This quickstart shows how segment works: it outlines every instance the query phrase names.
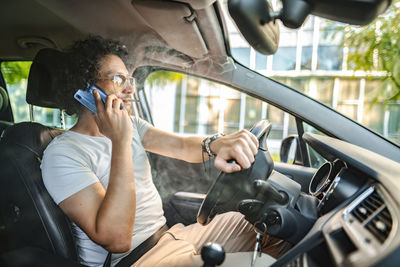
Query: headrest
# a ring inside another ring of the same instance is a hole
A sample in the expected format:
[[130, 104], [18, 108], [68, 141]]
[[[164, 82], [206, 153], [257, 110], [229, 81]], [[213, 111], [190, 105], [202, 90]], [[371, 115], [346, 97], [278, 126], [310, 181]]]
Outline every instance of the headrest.
[[57, 96], [56, 92], [69, 84], [68, 81], [69, 74], [71, 73], [70, 64], [71, 59], [69, 54], [54, 49], [46, 48], [39, 51], [35, 57], [31, 66], [28, 81], [26, 99], [27, 103], [37, 106], [43, 107], [63, 109], [56, 97]]
[[7, 109], [8, 107], [9, 102], [7, 93], [4, 88], [0, 86], [0, 113], [1, 113]]

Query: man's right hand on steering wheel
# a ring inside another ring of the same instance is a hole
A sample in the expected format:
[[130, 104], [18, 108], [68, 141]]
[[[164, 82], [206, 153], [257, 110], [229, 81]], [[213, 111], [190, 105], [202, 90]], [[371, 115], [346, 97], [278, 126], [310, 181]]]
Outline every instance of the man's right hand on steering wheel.
[[250, 131], [244, 130], [230, 135], [215, 139], [209, 148], [212, 152], [217, 154], [215, 162], [215, 166], [222, 170], [209, 190], [198, 212], [197, 221], [204, 225], [209, 223], [218, 212], [235, 211], [238, 209], [238, 203], [245, 199], [254, 198], [255, 194], [254, 183], [255, 180], [267, 180], [273, 169], [273, 161], [267, 149], [266, 140], [270, 132], [272, 125], [268, 120], [263, 120], [256, 123]]
[[240, 171], [244, 169], [248, 169], [255, 160], [255, 156], [258, 151], [259, 142], [257, 138], [250, 131], [246, 130], [241, 130], [241, 131], [221, 137], [211, 142], [210, 147], [211, 151], [216, 154], [215, 162], [214, 163], [215, 167], [226, 173], [230, 173]]

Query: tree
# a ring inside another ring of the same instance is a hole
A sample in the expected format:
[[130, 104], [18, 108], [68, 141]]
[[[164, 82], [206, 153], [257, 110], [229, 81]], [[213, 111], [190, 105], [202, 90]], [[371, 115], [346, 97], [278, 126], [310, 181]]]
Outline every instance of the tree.
[[347, 63], [353, 70], [376, 71], [382, 71], [385, 73], [382, 79], [381, 85], [376, 91], [373, 102], [381, 102], [385, 104], [400, 100], [400, 0], [394, 0], [391, 5], [385, 13], [381, 15], [373, 22], [367, 26], [357, 27], [346, 25], [338, 26], [336, 33], [344, 32], [342, 46], [349, 48]]
[[26, 88], [30, 67], [32, 63], [29, 61], [5, 61], [1, 63], [1, 70], [4, 79], [7, 85], [7, 88], [10, 99], [12, 100], [11, 103], [13, 111], [14, 121], [20, 121], [27, 120], [29, 117], [26, 101], [25, 102], [26, 94]]
[[169, 71], [157, 71], [152, 73], [148, 76], [146, 80], [149, 84], [152, 87], [157, 85], [158, 86], [164, 86], [169, 83], [180, 82], [184, 78], [185, 74]]
[[21, 83], [21, 81], [28, 78], [29, 70], [30, 70], [31, 62], [29, 61], [4, 61], [6, 62], [2, 62], [1, 67], [2, 73], [5, 79], [9, 85], [15, 85]]

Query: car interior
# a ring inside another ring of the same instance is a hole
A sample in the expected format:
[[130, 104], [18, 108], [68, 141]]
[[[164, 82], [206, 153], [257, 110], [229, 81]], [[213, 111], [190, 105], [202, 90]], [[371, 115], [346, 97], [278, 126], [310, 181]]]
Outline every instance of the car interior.
[[[0, 30], [2, 37], [0, 44], [0, 62], [21, 60], [32, 61], [27, 82], [26, 101], [31, 107], [31, 120], [15, 123], [7, 85], [0, 71], [0, 266], [82, 266], [69, 219], [53, 201], [43, 184], [40, 167], [43, 152], [52, 139], [66, 130], [64, 118], [61, 111], [60, 125], [46, 126], [34, 121], [33, 106], [63, 110], [63, 105], [55, 98], [55, 92], [67, 85], [71, 58], [64, 51], [76, 41], [88, 35], [97, 35], [122, 41], [130, 51], [129, 66], [136, 80], [135, 114], [152, 123], [152, 109], [146, 97], [145, 80], [154, 72], [165, 70], [192, 75], [229, 86], [275, 105], [294, 116], [298, 135], [284, 139], [280, 149], [281, 163], [273, 162], [267, 146], [267, 140], [271, 130], [271, 123], [266, 120], [258, 121], [250, 130], [258, 139], [260, 144], [255, 162], [249, 169], [230, 174], [222, 173], [211, 167], [213, 163], [193, 164], [149, 153], [154, 181], [162, 197], [164, 210], [168, 225], [195, 223], [208, 224], [215, 215], [229, 211], [240, 211], [246, 219], [262, 231], [291, 243], [294, 247], [281, 257], [272, 261], [260, 258], [255, 266], [397, 266], [400, 259], [400, 235], [398, 231], [400, 208], [400, 148], [344, 116], [291, 88], [251, 70], [236, 61], [230, 53], [224, 12], [229, 12], [237, 27], [249, 44], [262, 54], [275, 54], [279, 43], [279, 27], [275, 21], [280, 20], [286, 27], [298, 29], [310, 14], [350, 24], [365, 25], [387, 9], [391, 1], [387, 0], [282, 0], [280, 10], [273, 10], [267, 0], [230, 0], [226, 1], [206, 0], [114, 0], [63, 1], [59, 0], [16, 0], [1, 2], [0, 7]], [[251, 254], [227, 259], [234, 266], [251, 266]], [[313, 168], [310, 163], [310, 147], [325, 160], [318, 168]], [[303, 122], [319, 130], [322, 134], [304, 132]], [[295, 158], [291, 164], [287, 159], [291, 154]]]

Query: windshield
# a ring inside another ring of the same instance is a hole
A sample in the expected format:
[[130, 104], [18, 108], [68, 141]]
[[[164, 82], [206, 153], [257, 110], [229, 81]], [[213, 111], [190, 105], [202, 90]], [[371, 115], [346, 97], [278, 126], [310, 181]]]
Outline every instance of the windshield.
[[303, 26], [296, 31], [285, 27], [280, 23], [280, 41], [278, 50], [274, 55], [266, 56], [251, 48], [241, 35], [227, 14], [226, 1], [224, 1], [224, 11], [227, 23], [231, 53], [235, 60], [251, 69], [291, 87], [321, 102], [353, 120], [399, 145], [400, 141], [400, 47], [398, 40], [398, 31], [400, 27], [399, 3], [395, 0], [389, 10], [368, 26], [361, 27], [351, 26], [334, 22], [310, 15]]

